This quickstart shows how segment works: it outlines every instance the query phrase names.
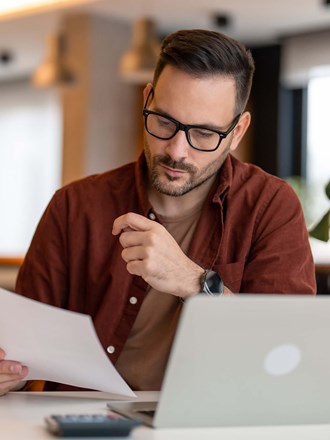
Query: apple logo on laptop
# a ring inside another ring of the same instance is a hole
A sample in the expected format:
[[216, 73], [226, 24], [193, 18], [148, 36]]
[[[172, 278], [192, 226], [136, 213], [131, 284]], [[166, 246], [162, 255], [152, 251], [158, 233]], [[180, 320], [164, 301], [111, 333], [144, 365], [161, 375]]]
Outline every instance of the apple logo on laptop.
[[301, 357], [302, 358], [300, 349], [296, 345], [292, 344], [283, 344], [277, 346], [268, 352], [264, 360], [263, 366], [266, 372], [270, 375], [276, 376], [280, 376], [288, 374], [295, 370], [301, 361]]

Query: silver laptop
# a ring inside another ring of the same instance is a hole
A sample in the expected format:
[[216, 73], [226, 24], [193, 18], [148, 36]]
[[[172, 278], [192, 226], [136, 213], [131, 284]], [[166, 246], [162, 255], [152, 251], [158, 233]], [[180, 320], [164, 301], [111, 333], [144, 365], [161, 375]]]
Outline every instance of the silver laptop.
[[305, 424], [317, 424], [330, 423], [330, 297], [285, 296], [269, 295], [245, 295], [234, 297], [208, 297], [200, 295], [186, 301], [170, 357], [158, 403], [135, 402], [108, 403], [110, 408], [127, 416], [141, 419], [147, 424], [157, 428]]

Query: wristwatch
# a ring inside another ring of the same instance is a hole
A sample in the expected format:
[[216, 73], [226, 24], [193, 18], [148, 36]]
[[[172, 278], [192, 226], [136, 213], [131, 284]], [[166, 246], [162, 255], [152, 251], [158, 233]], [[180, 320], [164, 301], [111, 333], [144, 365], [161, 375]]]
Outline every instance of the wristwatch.
[[223, 294], [224, 292], [224, 284], [220, 276], [215, 272], [211, 270], [205, 270], [201, 278], [201, 286], [202, 292], [210, 296], [218, 296]]

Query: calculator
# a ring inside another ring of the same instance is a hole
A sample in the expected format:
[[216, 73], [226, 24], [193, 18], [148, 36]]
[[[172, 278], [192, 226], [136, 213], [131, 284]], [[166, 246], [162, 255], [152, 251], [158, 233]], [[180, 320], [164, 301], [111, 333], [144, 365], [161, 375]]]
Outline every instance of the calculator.
[[48, 431], [57, 436], [68, 437], [124, 437], [129, 435], [130, 431], [142, 422], [122, 416], [118, 414], [112, 413], [107, 415], [97, 414], [77, 414], [55, 415], [51, 415], [45, 418], [45, 421]]

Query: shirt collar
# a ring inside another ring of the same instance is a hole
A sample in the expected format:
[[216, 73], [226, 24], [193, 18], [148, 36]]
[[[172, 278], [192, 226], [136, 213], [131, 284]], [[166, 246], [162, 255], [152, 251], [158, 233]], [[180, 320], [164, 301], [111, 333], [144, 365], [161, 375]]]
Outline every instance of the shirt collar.
[[212, 200], [217, 203], [222, 202], [225, 198], [231, 186], [233, 177], [233, 168], [232, 157], [229, 153], [219, 171], [213, 187], [210, 192], [213, 196]]

